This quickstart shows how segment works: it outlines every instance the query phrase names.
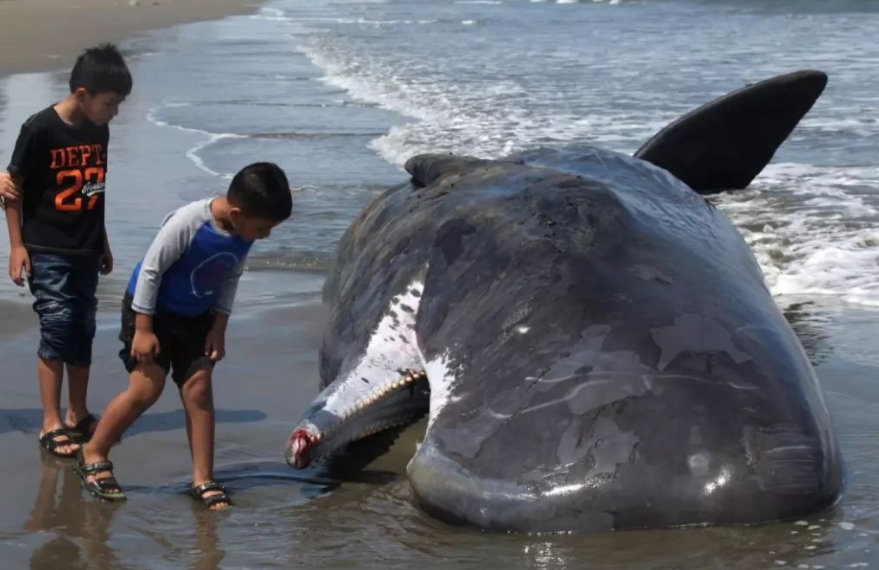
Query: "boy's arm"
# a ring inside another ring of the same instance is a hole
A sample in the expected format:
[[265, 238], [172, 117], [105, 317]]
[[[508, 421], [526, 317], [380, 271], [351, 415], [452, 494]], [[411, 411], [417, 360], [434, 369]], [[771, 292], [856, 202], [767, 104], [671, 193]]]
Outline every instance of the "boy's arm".
[[4, 209], [11, 201], [16, 200], [21, 201], [24, 179], [32, 174], [35, 164], [35, 157], [38, 151], [39, 143], [38, 131], [31, 128], [26, 121], [21, 128], [6, 172], [0, 173], [0, 205]]
[[205, 342], [205, 353], [214, 363], [223, 359], [225, 355], [225, 334], [232, 309], [239, 279], [245, 269], [246, 255], [238, 263], [221, 288], [214, 305], [214, 322]]
[[223, 359], [225, 355], [225, 337], [226, 329], [228, 324], [229, 314], [217, 312], [214, 315], [214, 321], [212, 327], [205, 340], [205, 355], [209, 357], [213, 362], [217, 362]]
[[105, 226], [104, 231], [103, 244], [103, 251], [100, 257], [100, 272], [102, 275], [106, 275], [112, 272], [114, 262], [109, 243], [108, 234]]
[[168, 269], [187, 249], [198, 226], [193, 226], [193, 220], [177, 211], [166, 217], [156, 237], [141, 262], [141, 266], [133, 295], [132, 308], [136, 314], [135, 319], [135, 333], [132, 343], [131, 355], [138, 361], [146, 363], [151, 361], [154, 354], [158, 354], [161, 348], [153, 332], [153, 316], [163, 275]]
[[157, 298], [163, 275], [173, 263], [183, 255], [188, 248], [199, 225], [197, 221], [178, 211], [167, 217], [152, 244], [143, 258], [133, 297], [132, 308], [135, 312], [144, 315], [152, 315], [155, 311]]
[[41, 137], [39, 129], [32, 128], [28, 123], [24, 123], [21, 128], [6, 172], [0, 175], [0, 195], [8, 201], [22, 199], [25, 179], [31, 176], [36, 167], [36, 157], [39, 151]]
[[9, 274], [15, 284], [22, 287], [24, 283], [24, 277], [22, 274], [22, 266], [29, 277], [31, 274], [31, 267], [29, 255], [23, 243], [21, 229], [21, 201], [13, 200], [7, 203], [6, 218], [10, 244]]
[[237, 290], [239, 280], [244, 271], [247, 257], [246, 256], [241, 259], [227, 279], [224, 283], [215, 302], [214, 311], [218, 317], [223, 314], [225, 323], [227, 320], [232, 311]]
[[7, 205], [7, 211], [6, 216], [10, 247], [12, 249], [19, 247], [23, 247], [23, 242], [21, 228], [21, 202], [17, 200], [12, 200]]
[[[30, 258], [22, 240], [21, 199], [25, 178], [30, 176], [34, 169], [36, 152], [39, 146], [38, 132], [31, 128], [26, 122], [21, 128], [7, 171], [0, 180], [1, 190], [6, 211], [7, 225], [10, 243], [9, 274], [15, 284], [19, 286], [24, 286], [23, 266], [28, 276], [31, 275], [31, 267]], [[17, 194], [17, 198], [12, 197]]]
[[14, 179], [11, 173], [7, 171], [8, 172], [0, 172], [0, 209], [5, 209], [7, 202], [21, 199], [21, 188], [20, 181]]

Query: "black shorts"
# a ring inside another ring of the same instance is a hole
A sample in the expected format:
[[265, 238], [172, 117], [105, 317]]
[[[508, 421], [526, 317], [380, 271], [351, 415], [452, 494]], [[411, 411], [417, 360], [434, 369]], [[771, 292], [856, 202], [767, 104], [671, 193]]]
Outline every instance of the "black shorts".
[[[156, 313], [153, 317], [153, 331], [158, 340], [160, 350], [158, 356], [154, 356], [154, 360], [167, 374], [173, 369], [172, 379], [180, 387], [201, 368], [208, 367], [213, 368], [214, 364], [205, 353], [206, 338], [214, 322], [214, 314], [210, 311], [201, 315], [190, 317], [166, 313]], [[123, 362], [127, 371], [131, 373], [139, 363], [131, 356], [131, 352], [136, 326], [136, 314], [132, 307], [132, 296], [126, 292], [122, 304], [121, 327], [119, 338], [124, 347], [119, 351], [119, 357]]]

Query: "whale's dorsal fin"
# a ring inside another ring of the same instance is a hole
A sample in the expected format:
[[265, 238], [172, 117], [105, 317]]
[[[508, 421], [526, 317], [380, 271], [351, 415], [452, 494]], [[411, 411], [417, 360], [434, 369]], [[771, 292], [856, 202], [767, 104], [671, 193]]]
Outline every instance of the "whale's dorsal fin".
[[747, 86], [697, 108], [665, 127], [636, 152], [635, 156], [667, 170], [700, 194], [708, 194], [747, 187], [772, 158], [777, 149], [786, 139], [822, 93], [827, 83], [827, 75], [820, 71], [804, 70], [775, 77]]
[[424, 187], [447, 175], [459, 172], [477, 163], [485, 161], [476, 158], [446, 154], [420, 154], [407, 160], [404, 166], [405, 170], [411, 175], [413, 184], [418, 187]]

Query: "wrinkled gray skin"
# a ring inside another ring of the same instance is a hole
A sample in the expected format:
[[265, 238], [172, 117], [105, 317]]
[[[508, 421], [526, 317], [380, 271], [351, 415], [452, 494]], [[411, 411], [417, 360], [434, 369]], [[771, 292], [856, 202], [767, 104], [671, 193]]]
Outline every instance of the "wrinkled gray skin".
[[[637, 159], [590, 147], [536, 150], [493, 162], [434, 154], [415, 157], [405, 165], [414, 181], [385, 192], [360, 215], [343, 238], [324, 294], [331, 313], [321, 354], [321, 374], [326, 387], [288, 441], [287, 460], [299, 468], [367, 431], [411, 421], [429, 405], [425, 381], [400, 382], [402, 369], [426, 373], [431, 388], [429, 424], [423, 442], [407, 468], [415, 502], [426, 512], [448, 522], [495, 530], [530, 531], [594, 531], [696, 524], [750, 523], [799, 517], [832, 504], [842, 491], [841, 465], [834, 430], [819, 384], [802, 347], [770, 295], [752, 251], [725, 215], [667, 172]], [[366, 397], [367, 391], [378, 389], [382, 397]]]

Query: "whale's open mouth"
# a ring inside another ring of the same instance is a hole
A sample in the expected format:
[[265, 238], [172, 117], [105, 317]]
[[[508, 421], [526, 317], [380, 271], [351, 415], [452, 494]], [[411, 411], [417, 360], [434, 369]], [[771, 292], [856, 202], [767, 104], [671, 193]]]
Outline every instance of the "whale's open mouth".
[[425, 370], [400, 370], [400, 377], [375, 389], [358, 392], [357, 397], [335, 414], [324, 407], [313, 407], [289, 437], [286, 448], [286, 461], [292, 467], [303, 470], [318, 458], [328, 455], [345, 444], [391, 428], [407, 425], [417, 420], [427, 411], [430, 391]]

